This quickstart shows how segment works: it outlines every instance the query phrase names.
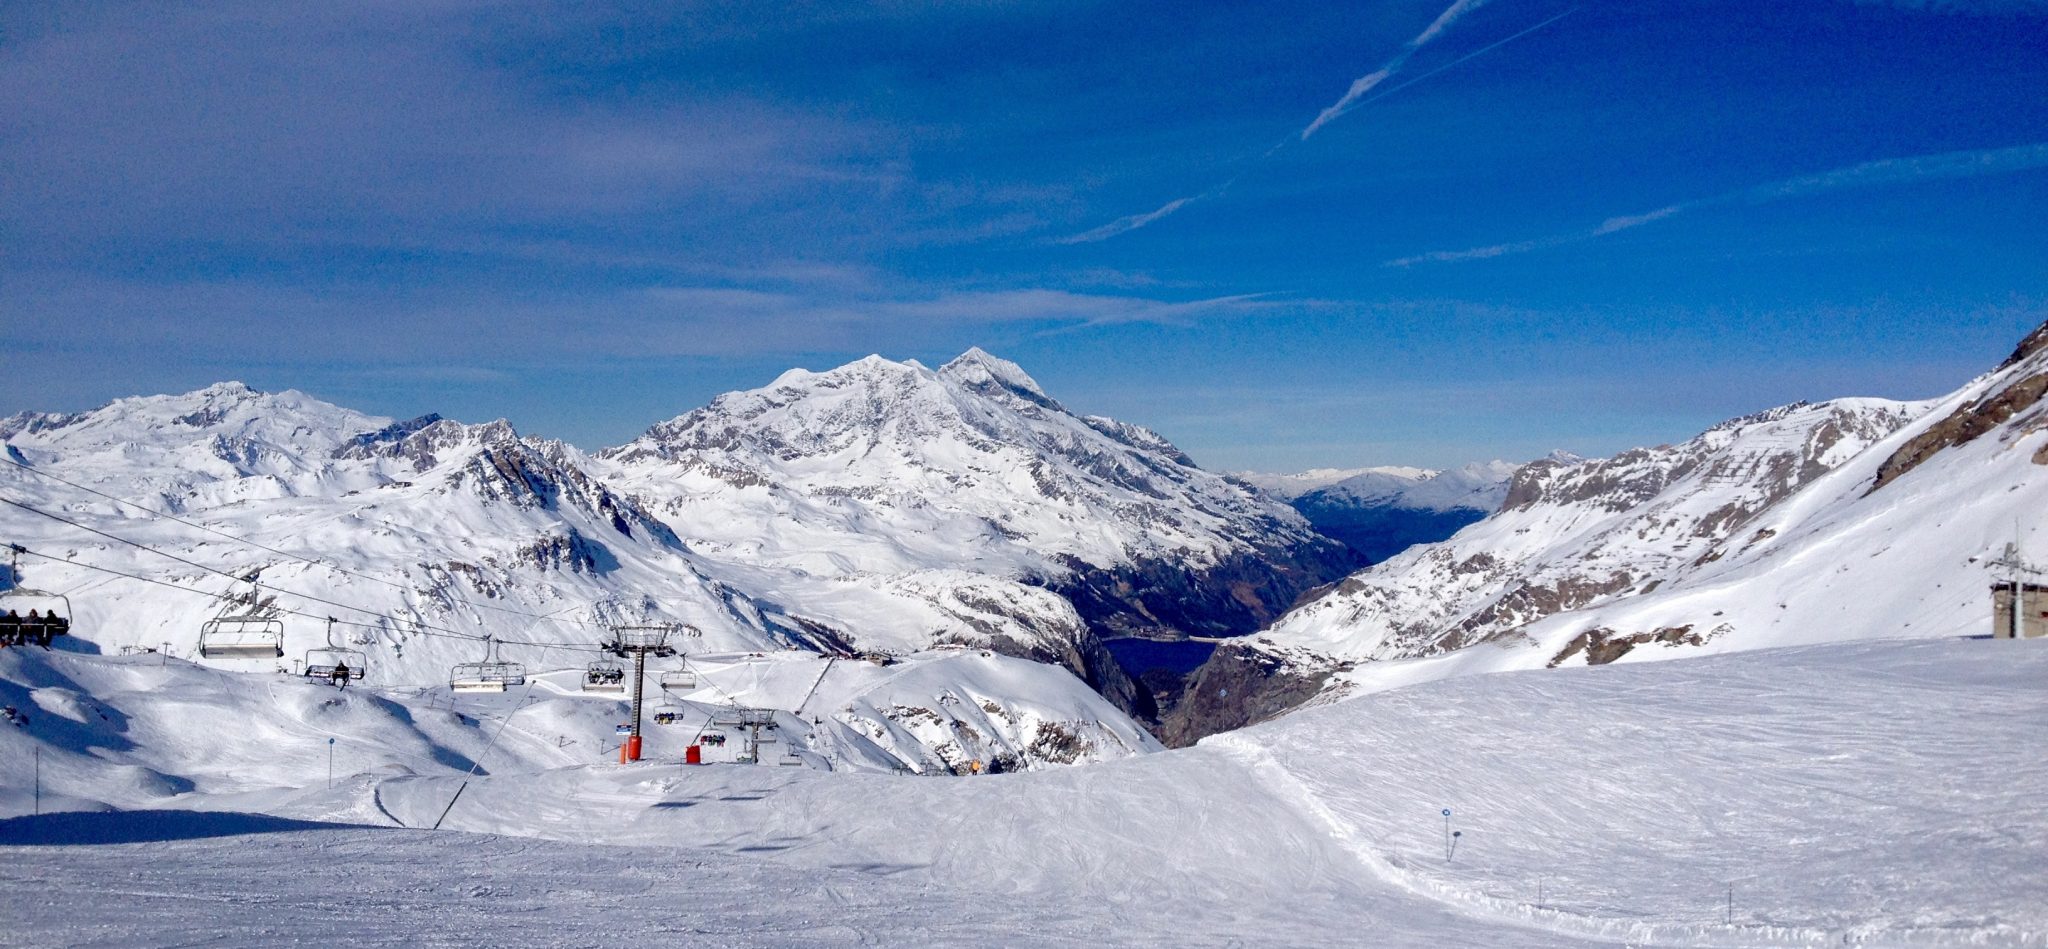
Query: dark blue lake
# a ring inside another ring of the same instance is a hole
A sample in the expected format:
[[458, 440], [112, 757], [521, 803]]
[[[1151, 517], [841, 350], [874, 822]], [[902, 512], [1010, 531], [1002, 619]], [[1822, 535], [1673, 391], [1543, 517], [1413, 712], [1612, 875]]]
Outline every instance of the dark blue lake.
[[1105, 645], [1127, 673], [1135, 677], [1155, 668], [1164, 668], [1178, 675], [1186, 675], [1198, 667], [1210, 657], [1218, 644], [1186, 641], [1168, 642], [1132, 638], [1106, 640]]

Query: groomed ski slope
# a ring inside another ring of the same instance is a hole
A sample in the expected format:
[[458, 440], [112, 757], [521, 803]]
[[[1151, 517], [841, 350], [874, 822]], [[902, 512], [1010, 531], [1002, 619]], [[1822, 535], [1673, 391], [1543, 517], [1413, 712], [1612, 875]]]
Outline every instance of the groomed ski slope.
[[[1794, 647], [1667, 662], [1464, 677], [1380, 693], [1213, 738], [1192, 749], [1069, 769], [963, 779], [738, 766], [598, 765], [500, 771], [473, 782], [446, 820], [459, 833], [247, 824], [248, 815], [181, 816], [153, 834], [125, 815], [0, 822], [0, 914], [23, 943], [203, 942], [247, 946], [333, 937], [415, 944], [702, 944], [1311, 945], [2048, 945], [2048, 641], [1933, 640]], [[332, 792], [310, 767], [288, 788], [165, 797], [162, 805], [369, 824], [431, 824], [460, 780], [450, 767], [345, 776]], [[1462, 833], [1454, 863], [1443, 858], [1444, 807]], [[136, 842], [50, 846], [93, 835]]]

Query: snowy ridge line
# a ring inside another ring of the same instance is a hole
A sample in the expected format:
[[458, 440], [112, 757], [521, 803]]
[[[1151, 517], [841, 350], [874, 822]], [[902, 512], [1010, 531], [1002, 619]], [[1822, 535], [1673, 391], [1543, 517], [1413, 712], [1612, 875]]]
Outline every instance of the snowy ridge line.
[[1214, 749], [1239, 759], [1249, 772], [1274, 789], [1274, 798], [1294, 805], [1328, 828], [1332, 840], [1383, 882], [1479, 921], [1507, 923], [1569, 936], [1735, 949], [1763, 945], [1804, 946], [1847, 943], [1880, 934], [1886, 941], [1931, 946], [1984, 945], [2033, 942], [2041, 933], [1983, 930], [1958, 935], [1951, 931], [1886, 929], [1881, 932], [1859, 933], [1853, 929], [1835, 931], [1755, 924], [1702, 926], [1596, 918], [1478, 893], [1402, 868], [1359, 837], [1357, 829], [1324, 803], [1312, 789], [1288, 770], [1267, 748], [1238, 732], [1226, 732], [1202, 740], [1201, 747]]
[[[395, 616], [385, 612], [340, 603], [234, 577], [216, 569], [193, 563], [144, 545], [109, 535], [104, 535], [144, 550], [172, 558], [195, 567], [281, 594], [292, 596], [401, 623], [408, 629], [421, 635], [549, 649], [554, 648], [603, 653], [603, 647], [577, 644], [551, 643], [506, 639], [488, 635], [474, 635]], [[181, 591], [215, 600], [221, 599], [220, 595], [175, 583], [125, 572], [70, 558], [61, 558], [17, 545], [19, 554]], [[271, 609], [282, 614], [323, 621], [329, 616], [279, 606]], [[368, 629], [383, 629], [382, 625], [334, 618], [336, 625]], [[0, 502], [27, 507], [1, 497]]]
[[[413, 592], [413, 588], [399, 582], [354, 571], [334, 563], [296, 554], [243, 537], [185, 519], [175, 515], [74, 482], [51, 473], [1, 456], [0, 461], [19, 469], [117, 503], [130, 506], [157, 518], [167, 520], [312, 566], [324, 568], [351, 577], [385, 585], [406, 592]], [[541, 615], [485, 603], [480, 603], [464, 598], [465, 605], [532, 618], [548, 618]], [[569, 623], [591, 626], [600, 625], [570, 618]]]

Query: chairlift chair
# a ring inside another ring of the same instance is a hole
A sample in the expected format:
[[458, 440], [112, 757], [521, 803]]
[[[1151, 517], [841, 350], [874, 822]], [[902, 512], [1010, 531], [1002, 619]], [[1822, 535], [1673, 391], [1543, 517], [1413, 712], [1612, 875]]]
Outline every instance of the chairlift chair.
[[200, 656], [208, 658], [283, 658], [284, 627], [281, 619], [250, 613], [218, 616], [203, 623], [200, 640]]
[[485, 638], [485, 659], [479, 662], [458, 664], [451, 669], [450, 688], [452, 692], [503, 692], [512, 687], [523, 685], [526, 680], [526, 671], [522, 663], [497, 660], [495, 653], [497, 643], [494, 638]]
[[806, 766], [807, 762], [792, 748], [778, 758], [778, 765], [783, 766]]
[[711, 725], [725, 727], [734, 727], [746, 724], [747, 719], [741, 710], [735, 707], [726, 707], [715, 711], [712, 716]]
[[694, 690], [698, 684], [697, 674], [689, 670], [671, 670], [661, 672], [659, 678], [659, 687], [665, 691], [683, 691]]
[[[18, 545], [9, 545], [11, 564], [9, 578], [13, 585], [0, 593], [0, 620], [7, 628], [0, 635], [0, 643], [12, 641], [25, 643], [32, 642], [47, 646], [51, 637], [69, 633], [73, 614], [71, 604], [66, 596], [19, 585], [18, 555], [27, 551]], [[61, 611], [56, 607], [61, 603]]]
[[614, 662], [598, 661], [589, 664], [583, 677], [581, 687], [584, 692], [619, 693], [625, 691], [625, 672], [619, 664]]
[[327, 646], [309, 649], [305, 657], [303, 675], [309, 678], [334, 679], [337, 670], [346, 667], [349, 680], [359, 680], [365, 678], [367, 670], [367, 656], [363, 650], [343, 646], [335, 639], [334, 628], [338, 620], [333, 617], [327, 617]]
[[260, 587], [253, 577], [246, 580], [251, 586], [246, 604], [237, 602], [231, 592], [222, 596], [224, 604], [222, 612], [202, 625], [199, 647], [199, 654], [205, 658], [274, 659], [283, 657], [284, 624], [281, 618], [261, 606]]
[[685, 707], [675, 702], [663, 702], [654, 709], [652, 718], [655, 724], [666, 726], [680, 725], [684, 722], [686, 711]]

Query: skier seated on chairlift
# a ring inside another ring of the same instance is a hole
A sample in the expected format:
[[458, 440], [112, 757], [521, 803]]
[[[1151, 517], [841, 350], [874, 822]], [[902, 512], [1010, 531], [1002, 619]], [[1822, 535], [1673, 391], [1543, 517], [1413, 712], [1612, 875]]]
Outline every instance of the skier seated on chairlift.
[[4, 617], [0, 617], [0, 647], [11, 645], [16, 643], [23, 633], [23, 620], [15, 610], [9, 609]]
[[350, 676], [350, 669], [343, 661], [338, 661], [331, 674], [331, 680], [337, 689], [345, 688]]

